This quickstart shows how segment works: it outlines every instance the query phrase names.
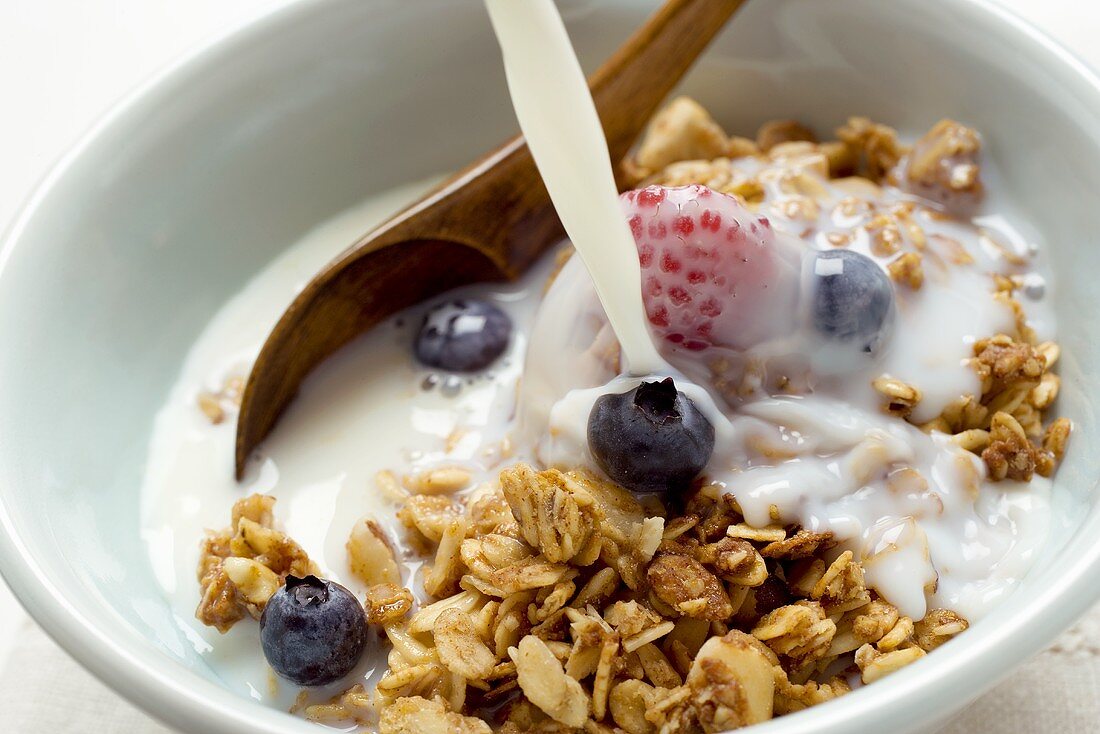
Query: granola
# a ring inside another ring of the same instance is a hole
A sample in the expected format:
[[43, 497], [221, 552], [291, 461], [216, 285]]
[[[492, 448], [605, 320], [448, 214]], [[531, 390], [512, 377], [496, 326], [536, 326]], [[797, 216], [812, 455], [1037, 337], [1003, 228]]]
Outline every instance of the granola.
[[[723, 479], [701, 475], [683, 492], [669, 497], [639, 496], [582, 461], [544, 469], [537, 462], [504, 460], [515, 449], [500, 445], [488, 471], [443, 462], [405, 474], [383, 471], [374, 478], [377, 493], [398, 506], [399, 531], [379, 514], [355, 522], [346, 545], [348, 577], [360, 584], [367, 622], [389, 647], [375, 687], [353, 686], [329, 700], [294, 708], [311, 720], [376, 725], [383, 734], [414, 732], [625, 732], [629, 734], [706, 734], [748, 726], [838, 698], [923, 658], [970, 627], [962, 613], [938, 607], [918, 613], [885, 597], [877, 559], [903, 546], [928, 561], [928, 543], [913, 514], [883, 528], [863, 526], [861, 536], [790, 521], [797, 513], [777, 503], [757, 512], [727, 487], [760, 466], [775, 468], [798, 458], [808, 440], [825, 456], [836, 450], [829, 440], [793, 424], [747, 436], [745, 460]], [[877, 256], [903, 309], [935, 296], [937, 277], [975, 264], [971, 250], [929, 224], [968, 208], [983, 194], [977, 132], [949, 119], [938, 123], [910, 149], [885, 125], [853, 116], [828, 139], [794, 120], [774, 120], [747, 137], [729, 136], [700, 104], [681, 96], [658, 114], [622, 174], [635, 185], [704, 185], [810, 238], [821, 251], [856, 250]], [[1023, 304], [1026, 279], [1009, 271], [982, 276], [985, 289], [1009, 315], [1003, 330], [965, 343], [975, 389], [945, 403], [917, 379], [878, 369], [861, 380], [877, 420], [840, 460], [860, 486], [876, 480], [899, 498], [936, 498], [932, 474], [919, 472], [901, 435], [945, 442], [961, 485], [976, 497], [985, 482], [1029, 482], [1053, 474], [1067, 447], [1072, 423], [1055, 415], [1060, 386], [1057, 343], [1040, 340]], [[302, 548], [275, 527], [273, 497], [254, 495], [235, 504], [229, 528], [208, 534], [201, 550], [199, 620], [224, 632], [245, 617], [257, 618], [289, 577], [319, 573]], [[761, 394], [805, 396], [815, 389], [811, 368], [771, 375], [759, 364], [722, 353], [706, 364], [717, 392], [735, 406]], [[200, 410], [215, 424], [231, 409], [232, 391], [198, 397]], [[988, 232], [983, 243], [1009, 265], [1021, 264], [1012, 246]], [[448, 456], [467, 439], [459, 426], [443, 441]], [[619, 370], [617, 347], [600, 351], [599, 362]], [[883, 188], [912, 192], [941, 206], [911, 197], [884, 198]], [[414, 577], [402, 562], [411, 555], [424, 563]], [[922, 580], [930, 600], [940, 577]]]
[[290, 574], [301, 577], [320, 572], [300, 546], [274, 527], [274, 497], [254, 494], [233, 504], [230, 527], [219, 531], [210, 531], [201, 548], [198, 572], [201, 597], [196, 616], [200, 621], [224, 633], [247, 615], [258, 620], [267, 602]]
[[[699, 490], [686, 503], [690, 514], [673, 514], [660, 507], [650, 516], [673, 534], [656, 550], [625, 547], [617, 526], [561, 521], [561, 515], [532, 511], [537, 503], [562, 504], [563, 473], [518, 465], [500, 473], [514, 520], [501, 518], [502, 528], [513, 533], [465, 537], [459, 557], [468, 575], [499, 580], [533, 566], [553, 570], [538, 590], [517, 583], [494, 585], [492, 594], [475, 585], [422, 607], [412, 618], [385, 628], [396, 648], [374, 700], [386, 722], [419, 708], [464, 717], [485, 716], [501, 731], [559, 731], [614, 725], [628, 732], [724, 731], [835, 698], [850, 689], [842, 678], [815, 679], [822, 669], [848, 666], [869, 683], [917, 658], [967, 628], [962, 616], [938, 609], [917, 625], [865, 588], [861, 570], [849, 551], [831, 558], [832, 536], [790, 526], [752, 533], [726, 501]], [[569, 497], [580, 497], [591, 518], [609, 516], [613, 507], [634, 506], [630, 494], [582, 472], [569, 475]], [[563, 531], [582, 526], [579, 547], [612, 545], [643, 558], [645, 584], [633, 588], [601, 552], [563, 554]], [[451, 706], [454, 682], [443, 669], [466, 680], [462, 706]], [[417, 641], [413, 659], [396, 642], [406, 635]], [[579, 518], [575, 508], [566, 510], [566, 517]], [[645, 543], [643, 534], [628, 542]]]

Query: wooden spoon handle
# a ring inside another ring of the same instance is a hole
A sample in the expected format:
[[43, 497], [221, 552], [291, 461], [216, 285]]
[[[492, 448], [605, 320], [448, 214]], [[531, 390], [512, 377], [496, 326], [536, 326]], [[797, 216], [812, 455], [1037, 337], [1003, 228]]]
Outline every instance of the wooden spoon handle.
[[[402, 241], [427, 238], [460, 242], [482, 253], [509, 277], [516, 277], [564, 234], [532, 158], [521, 136], [517, 136], [465, 169], [352, 247], [352, 251], [369, 243], [370, 250]], [[612, 163], [622, 160], [653, 113], [716, 34], [746, 0], [669, 0], [590, 77], [590, 87], [605, 133]], [[469, 216], [472, 211], [484, 213], [482, 217]]]

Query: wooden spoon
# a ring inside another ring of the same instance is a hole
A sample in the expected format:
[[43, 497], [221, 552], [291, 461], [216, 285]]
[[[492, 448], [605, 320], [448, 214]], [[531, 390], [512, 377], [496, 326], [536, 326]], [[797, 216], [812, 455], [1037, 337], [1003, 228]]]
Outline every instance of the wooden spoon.
[[[297, 296], [271, 332], [252, 369], [243, 395], [236, 435], [236, 477], [240, 479], [253, 449], [266, 437], [311, 370], [347, 342], [394, 313], [447, 290], [470, 283], [516, 278], [546, 249], [563, 238], [563, 231], [523, 138], [518, 136], [462, 171], [428, 195], [363, 237], [330, 263]], [[745, 0], [669, 0], [588, 80], [614, 162], [623, 158], [654, 111], [718, 31]]]

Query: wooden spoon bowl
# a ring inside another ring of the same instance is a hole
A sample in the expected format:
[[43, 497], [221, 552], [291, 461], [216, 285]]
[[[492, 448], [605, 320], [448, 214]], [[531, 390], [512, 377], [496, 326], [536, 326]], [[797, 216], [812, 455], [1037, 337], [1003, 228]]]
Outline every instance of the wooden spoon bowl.
[[[533, 160], [521, 136], [501, 146], [359, 240], [327, 266], [303, 289], [279, 320], [261, 350], [247, 382], [237, 423], [235, 465], [239, 480], [254, 449], [265, 438], [296, 393], [303, 379], [322, 361], [346, 343], [399, 310], [456, 287], [472, 283], [516, 278], [564, 234]], [[745, 0], [669, 0], [588, 80], [614, 162], [623, 158], [654, 111], [720, 29]]]

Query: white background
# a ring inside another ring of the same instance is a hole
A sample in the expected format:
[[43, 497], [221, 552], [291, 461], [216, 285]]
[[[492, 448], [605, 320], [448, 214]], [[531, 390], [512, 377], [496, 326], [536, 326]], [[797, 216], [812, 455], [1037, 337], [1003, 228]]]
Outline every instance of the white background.
[[[6, 227], [28, 193], [51, 163], [112, 103], [145, 78], [195, 46], [266, 11], [294, 0], [0, 0], [0, 149], [0, 228]], [[1100, 6], [1083, 0], [998, 0], [1064, 43], [1094, 66], [1100, 69]], [[0, 663], [5, 657], [24, 612], [0, 583]]]

